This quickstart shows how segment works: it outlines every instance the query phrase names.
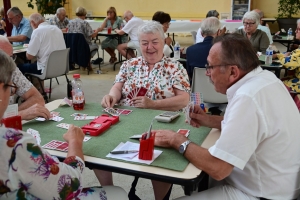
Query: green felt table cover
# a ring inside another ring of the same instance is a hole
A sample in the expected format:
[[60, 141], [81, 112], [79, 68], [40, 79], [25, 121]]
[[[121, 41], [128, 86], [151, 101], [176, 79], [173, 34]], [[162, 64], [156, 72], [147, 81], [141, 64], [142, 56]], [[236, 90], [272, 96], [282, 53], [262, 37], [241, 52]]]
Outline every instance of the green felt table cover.
[[[111, 158], [106, 158], [106, 155], [116, 147], [121, 142], [129, 141], [138, 143], [139, 141], [135, 139], [129, 139], [130, 136], [143, 133], [147, 131], [153, 118], [164, 111], [159, 110], [141, 109], [130, 107], [118, 107], [133, 110], [129, 115], [120, 115], [120, 121], [116, 124], [111, 126], [109, 129], [99, 136], [92, 137], [89, 141], [83, 143], [83, 149], [84, 155], [100, 158], [116, 160]], [[25, 131], [29, 128], [39, 131], [42, 140], [41, 145], [43, 145], [53, 140], [58, 140], [63, 141], [63, 134], [66, 130], [55, 126], [60, 123], [64, 123], [73, 124], [81, 127], [82, 126], [89, 123], [91, 120], [76, 121], [70, 115], [76, 112], [86, 114], [90, 116], [97, 116], [102, 114], [106, 114], [100, 104], [96, 103], [86, 103], [83, 111], [75, 111], [73, 108], [66, 105], [58, 108], [54, 111], [60, 112], [60, 116], [65, 119], [59, 122], [51, 121], [39, 121], [33, 120], [23, 125], [23, 130]], [[181, 113], [180, 117], [176, 118], [170, 123], [161, 123], [154, 120], [152, 130], [159, 129], [170, 129], [176, 131], [179, 129], [189, 129], [190, 131], [189, 139], [193, 142], [200, 145], [204, 140], [210, 131], [212, 129], [205, 127], [195, 128], [185, 123], [185, 118], [184, 113]], [[155, 149], [161, 150], [164, 152], [150, 165], [179, 171], [183, 171], [190, 162], [176, 150], [164, 148], [155, 147]], [[118, 160], [122, 162], [126, 162], [128, 161]]]
[[24, 45], [16, 45], [18, 46], [13, 46], [13, 50], [17, 50], [24, 49], [26, 48], [22, 46]]

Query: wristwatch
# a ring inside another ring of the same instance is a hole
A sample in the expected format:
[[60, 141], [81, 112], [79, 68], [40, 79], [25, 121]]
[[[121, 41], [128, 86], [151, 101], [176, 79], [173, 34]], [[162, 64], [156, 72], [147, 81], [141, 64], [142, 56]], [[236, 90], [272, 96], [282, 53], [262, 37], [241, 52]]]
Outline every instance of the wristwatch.
[[180, 145], [179, 149], [179, 153], [184, 154], [186, 150], [187, 146], [192, 142], [189, 140], [188, 140], [184, 142]]

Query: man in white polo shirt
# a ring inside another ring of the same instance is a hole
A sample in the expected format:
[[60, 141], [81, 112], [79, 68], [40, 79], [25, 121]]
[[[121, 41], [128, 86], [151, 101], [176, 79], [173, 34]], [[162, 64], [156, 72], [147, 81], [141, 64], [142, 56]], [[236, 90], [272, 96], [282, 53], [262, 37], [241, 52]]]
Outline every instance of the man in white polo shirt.
[[297, 107], [283, 83], [272, 72], [262, 69], [256, 53], [248, 39], [238, 34], [227, 34], [215, 38], [207, 59], [208, 63], [206, 74], [213, 84], [216, 91], [228, 96], [228, 105], [224, 117], [220, 116], [207, 115], [199, 106], [195, 106], [190, 114], [192, 126], [198, 127], [203, 126], [221, 129], [221, 135], [214, 145], [208, 149], [201, 147], [182, 135], [170, 130], [156, 130], [155, 145], [175, 148], [196, 167], [204, 171], [215, 180], [222, 181], [218, 186], [215, 185], [206, 191], [200, 192], [189, 197], [180, 198], [180, 200], [209, 199], [251, 200], [274, 199], [296, 199], [300, 193], [300, 133], [300, 116]]
[[137, 51], [138, 56], [141, 55], [139, 44], [138, 36], [137, 34], [139, 26], [143, 24], [144, 23], [142, 19], [135, 17], [131, 11], [127, 10], [124, 14], [124, 19], [127, 23], [126, 24], [121, 30], [117, 29], [115, 31], [120, 35], [128, 34], [130, 38], [130, 41], [127, 43], [119, 44], [117, 48], [120, 53], [125, 57], [126, 57], [126, 51], [128, 51], [127, 55], [127, 59], [129, 59], [135, 57], [135, 55], [133, 51], [131, 50], [127, 50], [127, 48], [130, 48], [138, 50]]
[[38, 12], [34, 14], [30, 15], [29, 20], [31, 25], [34, 30], [33, 30], [30, 42], [27, 51], [26, 56], [28, 60], [32, 60], [35, 56], [37, 59], [37, 63], [28, 63], [17, 65], [22, 73], [27, 73], [42, 74], [44, 69], [46, 65], [50, 54], [54, 51], [59, 50], [66, 49], [65, 41], [64, 40], [62, 31], [56, 26], [49, 25], [45, 20]]

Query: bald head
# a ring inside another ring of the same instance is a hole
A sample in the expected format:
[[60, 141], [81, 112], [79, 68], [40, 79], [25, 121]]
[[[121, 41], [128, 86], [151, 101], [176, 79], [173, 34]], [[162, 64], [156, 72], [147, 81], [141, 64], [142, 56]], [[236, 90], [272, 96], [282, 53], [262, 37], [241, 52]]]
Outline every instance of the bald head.
[[124, 12], [124, 16], [123, 17], [126, 22], [127, 22], [134, 16], [132, 12], [129, 10], [128, 10]]
[[0, 49], [4, 51], [4, 52], [10, 56], [14, 55], [13, 54], [13, 48], [11, 44], [6, 37], [0, 35]]
[[261, 20], [262, 17], [263, 19], [264, 14], [261, 10], [257, 9], [252, 10], [256, 12], [259, 14]]
[[43, 16], [39, 13], [33, 13], [35, 14], [31, 14], [29, 17], [29, 20], [33, 29], [36, 29], [38, 26], [40, 24], [44, 22], [45, 22], [45, 20]]

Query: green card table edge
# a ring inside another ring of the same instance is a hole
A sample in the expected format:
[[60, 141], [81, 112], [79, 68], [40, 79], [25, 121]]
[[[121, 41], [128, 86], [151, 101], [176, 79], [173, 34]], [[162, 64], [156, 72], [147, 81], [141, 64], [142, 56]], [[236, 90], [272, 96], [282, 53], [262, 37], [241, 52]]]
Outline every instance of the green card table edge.
[[[168, 182], [185, 186], [190, 188], [187, 190], [185, 190], [186, 195], [189, 195], [190, 193], [201, 180], [201, 174], [202, 170], [196, 168], [193, 164], [189, 163], [185, 170], [181, 172], [158, 167], [141, 165], [136, 165], [138, 164], [120, 162], [115, 160], [110, 160], [92, 157], [90, 156], [83, 156], [87, 167], [92, 169], [97, 168], [119, 173], [124, 174], [135, 176], [139, 176], [144, 178], [153, 179], [161, 181]], [[220, 130], [216, 129], [212, 129], [204, 141], [201, 146], [205, 148], [211, 147], [217, 140], [220, 136]], [[56, 100], [46, 104], [46, 108], [51, 111], [57, 108], [63, 100]], [[47, 150], [50, 154], [62, 159], [66, 157], [67, 153], [53, 150]]]

